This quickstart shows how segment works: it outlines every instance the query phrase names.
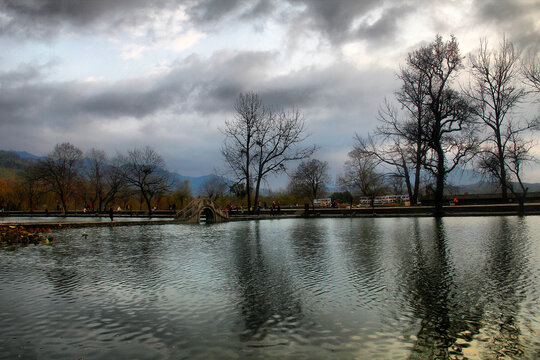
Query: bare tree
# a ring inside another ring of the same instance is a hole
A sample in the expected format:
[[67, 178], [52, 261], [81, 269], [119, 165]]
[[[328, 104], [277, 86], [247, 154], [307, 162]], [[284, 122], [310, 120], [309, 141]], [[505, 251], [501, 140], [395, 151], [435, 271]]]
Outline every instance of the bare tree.
[[152, 213], [151, 201], [157, 196], [165, 192], [169, 189], [169, 176], [165, 169], [165, 163], [162, 157], [154, 150], [147, 145], [145, 148], [137, 148], [130, 150], [124, 158], [122, 168], [124, 176], [128, 184], [138, 190], [142, 198], [146, 203], [149, 215], [150, 217]]
[[292, 175], [291, 175], [289, 187], [295, 193], [309, 198], [314, 209], [314, 200], [318, 198], [318, 196], [326, 192], [326, 185], [330, 180], [328, 173], [328, 163], [315, 159], [304, 161], [302, 161]]
[[28, 205], [30, 212], [33, 212], [36, 204], [42, 196], [46, 191], [46, 187], [44, 183], [42, 175], [39, 168], [38, 164], [31, 164], [23, 169], [22, 176], [22, 181], [21, 185], [23, 192], [23, 196], [27, 198]]
[[390, 166], [393, 170], [392, 177], [405, 183], [411, 204], [417, 205], [421, 179], [421, 169], [425, 161], [428, 145], [424, 135], [427, 119], [427, 110], [428, 96], [427, 92], [428, 84], [426, 76], [422, 72], [403, 66], [397, 76], [402, 82], [400, 90], [395, 93], [396, 99], [406, 114], [401, 116], [396, 108], [387, 99], [378, 111], [378, 120], [382, 123], [377, 128], [373, 136], [368, 136], [365, 140], [357, 135], [355, 148], [370, 154], [377, 158], [379, 162]]
[[63, 208], [64, 216], [67, 215], [67, 205], [75, 189], [75, 185], [80, 175], [81, 167], [81, 161], [83, 152], [80, 149], [69, 143], [62, 143], [56, 145], [53, 151], [47, 155], [45, 159], [40, 162], [39, 166], [42, 177], [46, 182], [51, 190], [58, 196]]
[[[384, 125], [378, 128], [378, 132], [394, 139], [397, 157], [402, 165], [403, 170], [401, 174], [405, 181], [410, 199], [412, 205], [416, 205], [418, 201], [419, 192], [421, 180], [421, 168], [425, 160], [429, 144], [425, 141], [424, 130], [429, 119], [427, 115], [429, 112], [427, 108], [428, 100], [428, 88], [429, 84], [424, 73], [420, 71], [415, 71], [412, 69], [402, 68], [398, 76], [402, 83], [401, 89], [395, 94], [398, 101], [406, 111], [408, 115], [404, 121], [398, 121], [397, 117], [392, 115], [391, 111], [380, 113], [380, 117]], [[410, 171], [413, 171], [413, 184], [411, 184], [411, 178]]]
[[378, 162], [388, 165], [393, 169], [392, 176], [400, 179], [405, 183], [409, 197], [413, 205], [417, 203], [419, 191], [421, 168], [424, 163], [427, 150], [427, 144], [422, 138], [422, 131], [417, 128], [422, 125], [422, 119], [417, 119], [411, 116], [405, 120], [400, 119], [398, 115], [398, 111], [386, 100], [384, 106], [379, 111], [379, 120], [383, 124], [377, 128], [374, 136], [370, 136], [363, 138], [357, 134], [355, 138], [356, 142], [355, 149], [370, 155], [377, 159]]
[[377, 166], [379, 162], [372, 154], [367, 153], [360, 149], [354, 148], [348, 155], [348, 159], [345, 164], [345, 174], [338, 179], [338, 183], [344, 188], [354, 193], [357, 193], [361, 196], [369, 197], [371, 201], [371, 206], [374, 207], [374, 201], [375, 197], [383, 194], [387, 189], [384, 183], [384, 174], [377, 171]]
[[118, 156], [110, 160], [108, 160], [104, 169], [103, 184], [103, 197], [100, 201], [98, 211], [105, 210], [109, 204], [114, 203], [120, 193], [125, 192], [126, 188], [128, 184], [122, 167], [123, 162], [121, 156]]
[[232, 120], [226, 120], [224, 128], [222, 130], [225, 136], [224, 144], [220, 150], [228, 166], [232, 171], [238, 181], [246, 184], [247, 203], [248, 209], [251, 207], [251, 190], [252, 178], [251, 169], [253, 161], [253, 148], [255, 135], [258, 127], [258, 123], [263, 122], [266, 117], [266, 111], [262, 105], [260, 97], [253, 92], [249, 93], [241, 93], [236, 100], [234, 105], [235, 115]]
[[254, 205], [258, 204], [259, 194], [261, 183], [269, 174], [277, 174], [285, 171], [287, 163], [291, 161], [300, 160], [304, 159], [312, 155], [316, 149], [316, 146], [304, 147], [299, 145], [306, 138], [305, 131], [305, 123], [303, 118], [299, 111], [296, 109], [290, 111], [280, 110], [279, 112], [267, 111], [268, 115], [264, 122], [257, 123], [257, 130], [255, 134], [255, 140], [253, 164], [255, 183], [255, 190]]
[[456, 75], [463, 66], [463, 62], [459, 50], [457, 41], [454, 36], [448, 42], [443, 42], [442, 37], [438, 35], [435, 41], [408, 54], [406, 63], [409, 70], [422, 75], [426, 85], [425, 90], [427, 95], [426, 112], [426, 120], [422, 130], [422, 135], [429, 148], [425, 160], [424, 167], [433, 174], [436, 180], [434, 216], [443, 216], [443, 198], [446, 175], [457, 167], [470, 159], [474, 153], [477, 143], [474, 133], [474, 125], [471, 114], [471, 108], [466, 100], [456, 91], [451, 88], [451, 82]]
[[[534, 145], [533, 141], [524, 139], [519, 132], [510, 131], [505, 143], [505, 149], [504, 166], [507, 171], [510, 179], [514, 179], [516, 184], [510, 181], [506, 181], [505, 185], [510, 192], [518, 199], [519, 205], [519, 214], [524, 214], [524, 204], [528, 189], [522, 179], [523, 168], [529, 163], [537, 161], [532, 154], [532, 149]], [[500, 167], [499, 160], [494, 153], [484, 152], [479, 163], [481, 170], [495, 178], [499, 176]]]
[[90, 193], [91, 191], [90, 199], [93, 209], [96, 209], [96, 204], [98, 205], [97, 210], [101, 212], [104, 195], [104, 187], [103, 180], [106, 164], [106, 156], [105, 151], [92, 148], [87, 156], [88, 164], [86, 170], [86, 174], [90, 187]]
[[202, 183], [201, 188], [201, 194], [209, 198], [214, 201], [221, 197], [225, 196], [226, 192], [227, 192], [228, 186], [224, 179], [220, 177], [216, 176], [211, 176]]
[[122, 168], [122, 158], [116, 157], [110, 161], [104, 151], [92, 148], [87, 156], [88, 164], [86, 171], [88, 182], [90, 186], [90, 201], [94, 209], [100, 212], [108, 207], [107, 206], [115, 201], [117, 195], [126, 185], [126, 180]]
[[521, 68], [522, 72], [526, 79], [528, 83], [533, 89], [535, 92], [540, 94], [540, 56], [536, 53], [531, 51], [523, 63]]
[[182, 183], [178, 185], [176, 189], [172, 195], [172, 199], [176, 205], [177, 200], [180, 204], [180, 208], [183, 208], [188, 199], [192, 198], [192, 190], [189, 179], [185, 179]]
[[299, 145], [305, 138], [304, 120], [298, 110], [287, 111], [283, 110], [274, 111], [264, 107], [259, 96], [253, 92], [246, 94], [240, 94], [235, 103], [235, 116], [233, 120], [225, 122], [225, 126], [222, 130], [226, 137], [221, 151], [228, 166], [233, 172], [237, 181], [246, 183], [247, 205], [251, 209], [251, 196], [253, 183], [255, 187], [254, 204], [258, 202], [260, 187], [263, 180], [269, 175], [285, 171], [288, 161], [303, 159], [311, 155], [316, 147], [300, 147]]
[[497, 50], [489, 50], [487, 40], [480, 40], [480, 47], [476, 53], [470, 56], [473, 80], [474, 81], [467, 93], [468, 97], [474, 102], [473, 110], [475, 114], [486, 127], [486, 132], [482, 142], [480, 162], [480, 168], [499, 182], [504, 202], [508, 197], [508, 191], [511, 187], [508, 169], [508, 158], [512, 156], [510, 146], [520, 133], [533, 129], [538, 124], [530, 121], [520, 121], [511, 115], [514, 108], [522, 101], [526, 94], [525, 90], [520, 86], [519, 77], [519, 54], [514, 48], [513, 44], [504, 37]]

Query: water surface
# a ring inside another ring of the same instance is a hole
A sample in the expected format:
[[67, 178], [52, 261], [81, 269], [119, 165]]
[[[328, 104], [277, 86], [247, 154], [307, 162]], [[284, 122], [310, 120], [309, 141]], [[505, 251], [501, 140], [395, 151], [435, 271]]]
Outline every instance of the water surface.
[[[17, 224], [46, 223], [58, 224], [59, 223], [63, 224], [76, 223], [107, 223], [112, 222], [108, 216], [73, 216], [71, 215], [66, 217], [60, 216], [0, 216], [0, 224], [6, 224], [10, 223]], [[154, 217], [150, 218], [147, 216], [145, 217], [119, 216], [115, 214], [114, 217], [115, 221], [125, 222], [140, 221], [152, 221], [173, 220], [173, 216], [169, 218], [165, 217]]]
[[0, 358], [84, 359], [279, 358], [302, 359], [422, 359], [463, 357], [485, 359], [501, 357], [531, 359], [540, 358], [540, 217], [446, 218], [440, 221], [429, 218], [341, 219], [287, 219], [205, 225], [165, 225], [78, 229], [54, 233], [55, 245], [0, 249]]

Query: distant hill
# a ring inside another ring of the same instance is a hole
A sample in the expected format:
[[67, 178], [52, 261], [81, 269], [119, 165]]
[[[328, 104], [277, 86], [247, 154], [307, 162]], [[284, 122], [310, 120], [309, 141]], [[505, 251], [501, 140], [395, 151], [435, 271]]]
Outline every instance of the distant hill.
[[39, 160], [40, 159], [46, 158], [43, 156], [37, 156], [33, 154], [31, 154], [25, 151], [10, 151], [12, 150], [6, 152], [17, 154], [21, 159]]
[[473, 184], [477, 183], [482, 182], [483, 178], [482, 174], [478, 172], [473, 169], [467, 169], [457, 168], [450, 172], [446, 179], [447, 183], [455, 186], [459, 186]]
[[[500, 189], [498, 184], [484, 181], [476, 182], [478, 183], [456, 186], [451, 186], [448, 192], [454, 194], [482, 194], [499, 193]], [[528, 192], [540, 192], [540, 183], [524, 183], [525, 186], [528, 187]], [[519, 183], [514, 183], [514, 189], [520, 189]]]
[[219, 178], [228, 184], [232, 184], [232, 181], [223, 177], [213, 174], [206, 175], [198, 177], [185, 176], [174, 172], [168, 172], [173, 179], [173, 186], [177, 186], [184, 182], [185, 180], [189, 180], [193, 195], [198, 196], [204, 183], [213, 178]]
[[30, 163], [34, 161], [29, 158], [23, 157], [16, 152], [0, 150], [0, 177], [4, 178], [12, 176], [17, 175]]

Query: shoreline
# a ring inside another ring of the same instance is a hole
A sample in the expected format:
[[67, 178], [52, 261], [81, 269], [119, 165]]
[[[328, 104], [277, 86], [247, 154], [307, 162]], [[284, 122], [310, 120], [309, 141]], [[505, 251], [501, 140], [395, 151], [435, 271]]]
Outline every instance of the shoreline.
[[[429, 206], [417, 206], [413, 207], [384, 207], [344, 209], [324, 208], [310, 209], [309, 213], [306, 215], [303, 209], [282, 209], [279, 215], [271, 215], [268, 210], [264, 210], [261, 215], [233, 213], [229, 221], [271, 220], [275, 219], [308, 218], [314, 219], [321, 218], [379, 218], [402, 217], [432, 217], [433, 207]], [[47, 217], [29, 213], [22, 214], [12, 214], [3, 218], [16, 217], [43, 217], [43, 222], [8, 222], [0, 223], [0, 226], [19, 226], [29, 229], [51, 229], [51, 230], [76, 228], [99, 227], [135, 226], [148, 225], [188, 224], [184, 221], [170, 218], [166, 219], [159, 219], [162, 215], [152, 220], [138, 220], [122, 221], [123, 216], [119, 215], [115, 216], [115, 221], [107, 222], [78, 222], [46, 221]], [[443, 208], [445, 212], [444, 217], [504, 216], [518, 216], [518, 204], [497, 204], [495, 205], [469, 205], [447, 206]], [[540, 203], [527, 203], [525, 207], [525, 216], [532, 215], [540, 215]], [[80, 217], [77, 213], [65, 219]]]

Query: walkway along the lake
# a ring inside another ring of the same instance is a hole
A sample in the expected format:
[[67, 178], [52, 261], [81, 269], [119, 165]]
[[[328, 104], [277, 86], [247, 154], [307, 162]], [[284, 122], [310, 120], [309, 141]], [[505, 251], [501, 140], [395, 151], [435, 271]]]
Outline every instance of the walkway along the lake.
[[[271, 214], [269, 210], [262, 210], [259, 216], [245, 212], [232, 211], [229, 221], [264, 220], [291, 218], [306, 218], [357, 217], [361, 218], [378, 217], [432, 217], [433, 207], [427, 206], [410, 206], [408, 207], [385, 207], [345, 209], [323, 208], [310, 209], [307, 215], [303, 209], [281, 209], [280, 214]], [[95, 227], [106, 227], [129, 226], [174, 224], [185, 224], [186, 222], [177, 219], [167, 218], [148, 220], [136, 220], [122, 221], [122, 216], [115, 216], [115, 220], [111, 222], [74, 222], [64, 221], [50, 222], [44, 215], [43, 222], [5, 222], [0, 225], [20, 225], [26, 228], [33, 229], [37, 228], [60, 229]], [[499, 204], [495, 205], [472, 205], [450, 206], [444, 207], [445, 216], [509, 216], [518, 214], [518, 204]], [[540, 215], [540, 203], [526, 203], [525, 208], [525, 215]], [[11, 216], [22, 217], [31, 215], [35, 217], [39, 214], [19, 213], [10, 213]]]

